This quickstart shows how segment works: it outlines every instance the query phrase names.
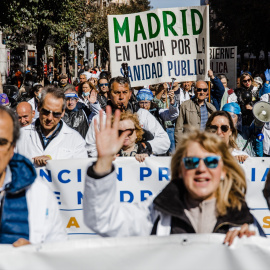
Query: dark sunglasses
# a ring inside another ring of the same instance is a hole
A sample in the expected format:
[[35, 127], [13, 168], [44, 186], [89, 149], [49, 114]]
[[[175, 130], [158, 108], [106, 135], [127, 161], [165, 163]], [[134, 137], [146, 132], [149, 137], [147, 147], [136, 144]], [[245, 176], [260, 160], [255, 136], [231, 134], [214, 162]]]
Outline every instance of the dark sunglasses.
[[132, 129], [131, 127], [130, 129], [122, 130], [118, 130], [119, 135], [120, 137], [122, 133], [126, 131], [129, 131], [130, 132], [128, 136], [130, 136], [134, 133], [135, 129], [135, 128]]
[[52, 113], [54, 118], [60, 118], [62, 116], [62, 112], [54, 112], [50, 110], [47, 110], [43, 108], [41, 109], [41, 113], [45, 115], [46, 116], [47, 116], [51, 113]]
[[208, 88], [197, 88], [197, 92], [201, 92], [202, 91], [206, 93], [208, 90]]
[[108, 86], [110, 84], [106, 83], [103, 83], [99, 84], [101, 88], [103, 86]]
[[[221, 125], [220, 127], [222, 132], [224, 133], [229, 132], [227, 131], [231, 128], [229, 126], [225, 125]], [[212, 133], [216, 133], [219, 127], [215, 125], [211, 125], [209, 128]]]
[[7, 140], [7, 139], [4, 138], [0, 138], [0, 147], [3, 146], [4, 146], [10, 143], [11, 145], [12, 143], [12, 142]]
[[186, 169], [189, 170], [198, 168], [200, 160], [202, 159], [204, 162], [207, 168], [212, 169], [217, 168], [219, 161], [221, 157], [219, 156], [209, 156], [204, 158], [192, 157], [187, 157], [183, 158], [183, 162]]
[[251, 79], [246, 79], [248, 80], [243, 80], [243, 83], [246, 83], [251, 81]]

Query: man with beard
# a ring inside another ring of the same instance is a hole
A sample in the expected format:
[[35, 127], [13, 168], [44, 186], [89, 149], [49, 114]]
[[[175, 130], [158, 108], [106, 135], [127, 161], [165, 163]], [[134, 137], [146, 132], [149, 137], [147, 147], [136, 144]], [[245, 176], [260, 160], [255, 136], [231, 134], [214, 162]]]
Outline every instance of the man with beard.
[[75, 89], [76, 88], [72, 85], [68, 83], [68, 78], [67, 74], [63, 73], [59, 76], [60, 83], [59, 81], [59, 87], [65, 91], [66, 90], [69, 88], [71, 88]]
[[195, 91], [195, 97], [182, 103], [180, 107], [180, 113], [176, 123], [175, 132], [175, 137], [176, 147], [179, 140], [181, 134], [185, 132], [185, 125], [192, 126], [201, 130], [205, 130], [205, 126], [209, 116], [216, 110], [215, 106], [210, 103], [206, 101], [208, 90], [208, 86], [206, 82], [200, 80], [196, 82]]

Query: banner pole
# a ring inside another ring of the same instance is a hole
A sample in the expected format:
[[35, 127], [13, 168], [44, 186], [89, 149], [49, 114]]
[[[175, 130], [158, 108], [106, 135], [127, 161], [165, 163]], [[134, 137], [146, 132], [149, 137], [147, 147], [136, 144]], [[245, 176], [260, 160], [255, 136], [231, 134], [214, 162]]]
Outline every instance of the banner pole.
[[209, 80], [208, 83], [208, 90], [209, 100], [209, 104], [211, 101], [211, 84]]

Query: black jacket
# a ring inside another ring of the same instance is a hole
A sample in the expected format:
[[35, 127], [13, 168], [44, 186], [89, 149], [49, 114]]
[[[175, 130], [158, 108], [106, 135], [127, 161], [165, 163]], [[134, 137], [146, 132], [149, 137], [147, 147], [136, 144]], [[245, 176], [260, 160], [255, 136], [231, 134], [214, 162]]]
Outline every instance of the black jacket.
[[[178, 180], [173, 180], [168, 184], [160, 194], [156, 197], [154, 201], [155, 209], [167, 215], [172, 215], [171, 226], [171, 234], [190, 233], [196, 233], [190, 221], [186, 215], [184, 211], [185, 207], [184, 198], [184, 192], [180, 185]], [[226, 216], [217, 216], [217, 222], [214, 229], [213, 233], [222, 233], [226, 234], [231, 227], [243, 225], [245, 223], [250, 224], [254, 222], [254, 219], [247, 206], [245, 202], [243, 202], [241, 212], [237, 209], [228, 208]], [[152, 234], [156, 234], [156, 228], [158, 221], [153, 226]]]
[[67, 109], [66, 110], [64, 115], [63, 120], [68, 126], [74, 129], [80, 133], [83, 138], [85, 138], [88, 130], [89, 126], [85, 112], [81, 109], [79, 109], [76, 107], [75, 109], [71, 111]]
[[[250, 105], [252, 107], [258, 101], [259, 101], [258, 95], [255, 95], [252, 93], [253, 87], [252, 85], [249, 89], [239, 88], [235, 89], [235, 91], [234, 91], [237, 97], [237, 102], [239, 105], [241, 109], [242, 117], [242, 125], [245, 126], [250, 126], [254, 118], [252, 110], [250, 110], [246, 109], [246, 105]], [[250, 97], [249, 99], [245, 97]]]

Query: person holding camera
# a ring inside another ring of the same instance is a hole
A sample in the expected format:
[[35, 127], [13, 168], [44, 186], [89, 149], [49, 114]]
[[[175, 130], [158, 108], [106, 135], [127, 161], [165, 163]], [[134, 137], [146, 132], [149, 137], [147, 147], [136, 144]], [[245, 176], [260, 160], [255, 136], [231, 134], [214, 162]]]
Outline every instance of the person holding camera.
[[254, 84], [254, 80], [252, 76], [248, 73], [247, 74], [246, 72], [241, 75], [240, 80], [240, 88], [235, 89], [235, 93], [237, 97], [237, 102], [239, 105], [241, 109], [242, 115], [242, 120], [243, 126], [250, 126], [252, 122], [254, 119], [253, 112], [252, 114], [253, 105], [259, 100], [258, 97], [258, 89]]

